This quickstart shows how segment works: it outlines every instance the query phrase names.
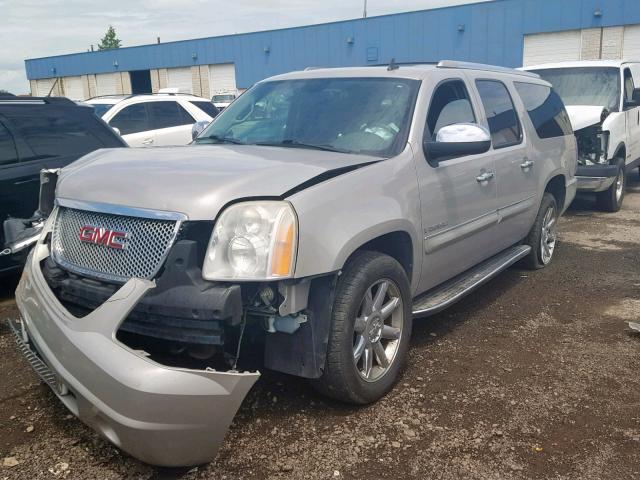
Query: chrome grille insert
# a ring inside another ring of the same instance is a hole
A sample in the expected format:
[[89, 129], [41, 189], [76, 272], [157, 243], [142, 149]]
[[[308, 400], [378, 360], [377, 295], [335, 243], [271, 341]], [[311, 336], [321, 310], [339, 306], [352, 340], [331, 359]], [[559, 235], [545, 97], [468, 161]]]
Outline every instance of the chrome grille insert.
[[[52, 241], [52, 256], [57, 263], [70, 271], [91, 277], [121, 282], [125, 282], [131, 278], [151, 279], [157, 274], [177, 236], [181, 221], [153, 218], [149, 218], [91, 211], [59, 206], [53, 230]], [[102, 244], [90, 243], [80, 240], [80, 230], [87, 226], [127, 233], [127, 244], [125, 249], [112, 248]]]

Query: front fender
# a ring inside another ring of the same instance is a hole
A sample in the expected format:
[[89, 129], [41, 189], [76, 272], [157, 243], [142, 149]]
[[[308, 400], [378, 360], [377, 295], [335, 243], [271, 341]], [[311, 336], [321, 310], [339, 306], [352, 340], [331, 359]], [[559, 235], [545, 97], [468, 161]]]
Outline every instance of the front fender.
[[[626, 161], [626, 148], [625, 144], [621, 142], [615, 148], [613, 155], [609, 157], [609, 162], [611, 163], [614, 159], [621, 158]], [[621, 152], [625, 152], [624, 154]]]
[[289, 198], [297, 213], [299, 221], [299, 241], [295, 277], [300, 278], [319, 275], [341, 270], [350, 255], [365, 243], [383, 235], [399, 231], [408, 233], [413, 245], [413, 271], [411, 283], [416, 286], [421, 268], [421, 218], [417, 180], [411, 156], [411, 150], [407, 149], [400, 155], [336, 177], [297, 193]]

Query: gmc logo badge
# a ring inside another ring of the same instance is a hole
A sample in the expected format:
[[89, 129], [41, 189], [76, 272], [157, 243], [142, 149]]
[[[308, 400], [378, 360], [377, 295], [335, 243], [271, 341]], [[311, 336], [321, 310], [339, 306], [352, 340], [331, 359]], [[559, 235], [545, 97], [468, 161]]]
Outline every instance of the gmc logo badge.
[[122, 250], [127, 248], [127, 243], [130, 235], [125, 232], [110, 230], [102, 227], [88, 226], [84, 226], [80, 228], [79, 237], [80, 241], [99, 245], [103, 245], [112, 248]]

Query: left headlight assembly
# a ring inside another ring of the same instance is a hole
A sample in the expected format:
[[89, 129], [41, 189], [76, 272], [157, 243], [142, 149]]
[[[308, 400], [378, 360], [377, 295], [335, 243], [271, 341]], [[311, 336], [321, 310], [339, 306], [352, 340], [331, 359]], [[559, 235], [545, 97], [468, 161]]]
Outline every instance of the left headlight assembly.
[[223, 211], [216, 223], [208, 246], [203, 267], [203, 277], [207, 280], [218, 281], [241, 280], [273, 280], [293, 277], [297, 250], [298, 228], [296, 215], [290, 203], [283, 201], [252, 201], [235, 204]]

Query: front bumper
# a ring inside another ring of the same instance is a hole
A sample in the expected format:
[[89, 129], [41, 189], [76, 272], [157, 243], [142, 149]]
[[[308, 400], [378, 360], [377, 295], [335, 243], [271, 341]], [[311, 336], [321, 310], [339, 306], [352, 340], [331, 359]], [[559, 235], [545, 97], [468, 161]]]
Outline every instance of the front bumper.
[[[85, 423], [100, 433], [118, 447], [146, 463], [163, 466], [182, 466], [202, 464], [213, 460], [230, 424], [242, 401], [259, 376], [259, 372], [251, 373], [225, 372], [167, 367], [146, 358], [142, 352], [133, 351], [115, 339], [118, 327], [147, 291], [155, 286], [151, 281], [131, 279], [103, 304], [83, 318], [75, 318], [63, 307], [50, 290], [41, 271], [40, 263], [49, 256], [48, 246], [38, 243], [29, 259], [16, 293], [16, 301], [22, 317], [22, 344], [25, 354], [36, 352], [50, 372], [48, 383], [62, 402]], [[25, 350], [31, 344], [33, 349]]]
[[613, 184], [618, 174], [618, 167], [615, 165], [591, 165], [589, 166], [580, 166], [578, 167], [576, 176], [578, 180], [578, 190], [586, 192], [601, 192], [610, 188]]

